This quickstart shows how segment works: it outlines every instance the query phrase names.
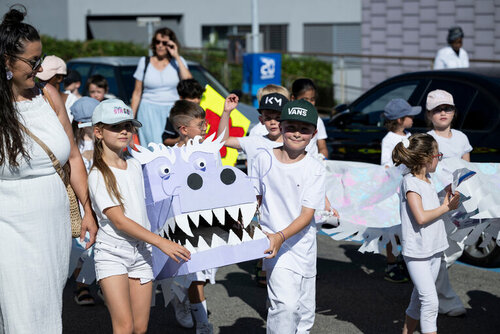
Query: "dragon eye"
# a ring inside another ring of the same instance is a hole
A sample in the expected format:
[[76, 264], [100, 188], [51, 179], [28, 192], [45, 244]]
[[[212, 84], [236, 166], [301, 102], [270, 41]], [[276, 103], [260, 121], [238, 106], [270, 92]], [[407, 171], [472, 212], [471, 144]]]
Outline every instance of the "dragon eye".
[[161, 165], [159, 169], [159, 174], [161, 178], [167, 179], [169, 178], [171, 173], [171, 169], [170, 167], [166, 165]]
[[194, 167], [197, 169], [204, 171], [206, 170], [206, 164], [207, 166], [205, 159], [201, 158], [199, 158], [194, 161]]

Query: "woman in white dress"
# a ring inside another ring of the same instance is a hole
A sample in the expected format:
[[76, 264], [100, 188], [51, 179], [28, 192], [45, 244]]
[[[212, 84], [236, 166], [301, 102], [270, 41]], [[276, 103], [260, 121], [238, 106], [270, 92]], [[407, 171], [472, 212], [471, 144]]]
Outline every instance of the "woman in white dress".
[[89, 230], [92, 244], [97, 230], [88, 199], [87, 176], [79, 151], [74, 143], [70, 124], [63, 104], [56, 89], [50, 86], [46, 89], [54, 103], [55, 112], [35, 84], [34, 77], [40, 70], [42, 47], [36, 28], [22, 22], [25, 15], [24, 6], [20, 10], [11, 7], [0, 26], [0, 255], [0, 333], [62, 333], [62, 293], [66, 281], [71, 240], [68, 197], [63, 183], [46, 152], [29, 136], [22, 131], [23, 125], [46, 144], [62, 164], [68, 162], [71, 167], [71, 184], [84, 207], [81, 237]]

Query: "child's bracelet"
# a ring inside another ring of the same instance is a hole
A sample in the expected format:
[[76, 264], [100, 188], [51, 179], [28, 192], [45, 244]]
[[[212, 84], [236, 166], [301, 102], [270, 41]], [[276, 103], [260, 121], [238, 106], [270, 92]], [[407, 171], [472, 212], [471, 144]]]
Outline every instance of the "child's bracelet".
[[283, 232], [282, 231], [278, 231], [278, 232], [281, 236], [283, 238], [283, 242], [285, 242], [286, 239]]

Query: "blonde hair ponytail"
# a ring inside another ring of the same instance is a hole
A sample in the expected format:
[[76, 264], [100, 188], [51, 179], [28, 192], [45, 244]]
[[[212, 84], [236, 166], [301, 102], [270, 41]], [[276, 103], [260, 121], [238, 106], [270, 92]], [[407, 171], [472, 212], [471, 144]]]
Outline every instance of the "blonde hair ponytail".
[[102, 173], [107, 191], [110, 197], [118, 201], [121, 209], [124, 210], [123, 198], [120, 194], [115, 176], [109, 167], [103, 159], [103, 145], [101, 139], [95, 138], [94, 142], [94, 146], [93, 163], [91, 169], [95, 167]]

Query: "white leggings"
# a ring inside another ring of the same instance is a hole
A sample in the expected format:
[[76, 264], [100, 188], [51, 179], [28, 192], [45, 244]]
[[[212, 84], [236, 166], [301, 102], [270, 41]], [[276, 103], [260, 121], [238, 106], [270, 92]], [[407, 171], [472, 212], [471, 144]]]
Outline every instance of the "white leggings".
[[409, 273], [414, 285], [409, 306], [406, 311], [407, 315], [416, 320], [420, 319], [421, 333], [428, 333], [437, 331], [437, 327], [436, 323], [439, 305], [435, 282], [438, 275], [442, 255], [442, 251], [431, 257], [419, 259], [419, 258], [404, 257]]

